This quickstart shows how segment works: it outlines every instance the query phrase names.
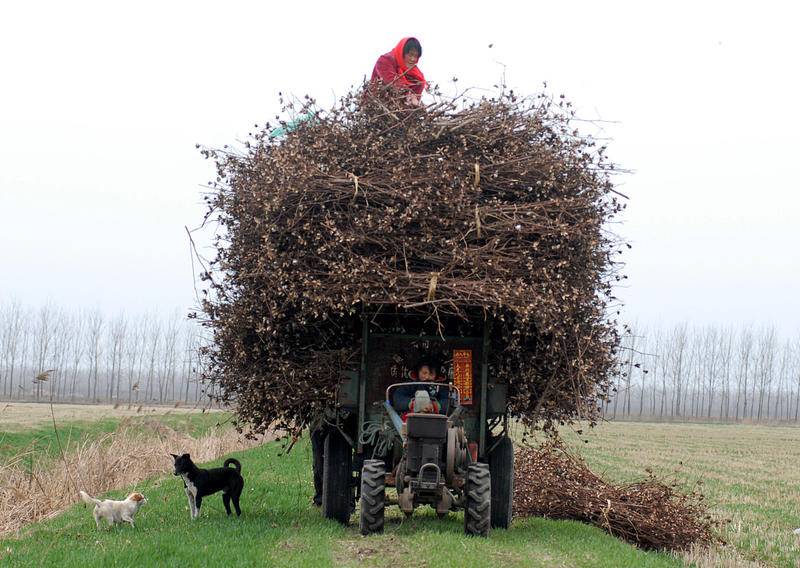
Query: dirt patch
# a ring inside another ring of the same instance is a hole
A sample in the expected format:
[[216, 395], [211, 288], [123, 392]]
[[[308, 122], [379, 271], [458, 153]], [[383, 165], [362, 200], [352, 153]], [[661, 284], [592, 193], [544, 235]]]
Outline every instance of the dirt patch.
[[[497, 566], [507, 566], [513, 564], [518, 565], [522, 560], [522, 556], [517, 552], [505, 550], [507, 551], [495, 551], [490, 554]], [[540, 555], [538, 557], [540, 561], [548, 561], [551, 559], [546, 556]]]
[[[57, 422], [74, 421], [93, 421], [107, 419], [116, 419], [135, 416], [198, 413], [204, 410], [200, 408], [182, 407], [172, 407], [134, 406], [120, 405], [116, 407], [110, 405], [53, 404], [51, 408]], [[52, 420], [50, 403], [0, 402], [0, 431], [22, 431], [30, 428], [49, 424]]]
[[[377, 566], [381, 567], [398, 566], [407, 564], [408, 556], [405, 546], [395, 535], [389, 536], [372, 536], [368, 539], [351, 540], [340, 542], [335, 555], [335, 562], [337, 566]], [[429, 565], [425, 560], [415, 558], [413, 565], [417, 568], [424, 568]]]
[[289, 552], [308, 549], [308, 544], [304, 542], [301, 542], [295, 539], [289, 539], [284, 541], [278, 545], [278, 549]]

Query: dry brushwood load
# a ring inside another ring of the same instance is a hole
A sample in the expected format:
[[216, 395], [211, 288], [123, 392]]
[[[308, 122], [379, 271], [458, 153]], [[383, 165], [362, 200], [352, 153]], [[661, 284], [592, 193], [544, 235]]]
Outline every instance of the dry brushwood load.
[[514, 512], [519, 517], [535, 516], [583, 521], [597, 526], [618, 537], [644, 549], [678, 551], [690, 549], [694, 545], [706, 546], [721, 540], [714, 534], [719, 525], [710, 515], [704, 498], [697, 488], [687, 492], [683, 491], [676, 481], [666, 482], [659, 480], [650, 472], [645, 480], [635, 483], [614, 485], [605, 481], [591, 471], [580, 457], [570, 452], [558, 438], [546, 441], [537, 448], [525, 447], [516, 450]]
[[509, 384], [510, 411], [531, 423], [550, 425], [580, 416], [592, 420], [608, 391], [618, 343], [616, 324], [608, 314], [619, 246], [605, 226], [622, 208], [610, 179], [613, 168], [595, 142], [574, 130], [569, 103], [547, 97], [519, 98], [510, 92], [469, 102], [441, 98], [426, 108], [409, 108], [391, 99], [388, 92], [356, 90], [328, 112], [317, 111], [284, 137], [270, 137], [271, 125], [249, 137], [242, 152], [203, 150], [217, 165], [218, 179], [210, 185], [208, 218], [219, 222], [215, 259], [205, 276], [209, 286], [203, 306], [204, 322], [213, 332], [208, 379], [217, 386], [223, 400], [234, 403], [241, 418], [258, 430], [274, 425], [296, 431], [331, 405], [341, 370], [359, 359], [362, 310], [429, 314], [433, 332], [464, 333], [466, 322], [491, 321], [491, 374]]

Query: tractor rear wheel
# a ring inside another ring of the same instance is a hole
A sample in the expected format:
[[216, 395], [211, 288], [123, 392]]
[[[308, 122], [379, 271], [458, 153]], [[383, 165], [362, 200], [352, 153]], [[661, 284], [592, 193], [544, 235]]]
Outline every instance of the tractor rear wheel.
[[360, 531], [362, 535], [382, 533], [384, 529], [385, 497], [385, 488], [386, 466], [382, 460], [365, 460], [361, 475], [360, 506]]
[[327, 518], [336, 520], [344, 525], [348, 524], [351, 513], [351, 508], [353, 500], [352, 473], [352, 448], [339, 431], [333, 430], [327, 436], [324, 446], [324, 458], [322, 507], [323, 515]]
[[513, 512], [514, 480], [514, 453], [512, 441], [508, 436], [503, 436], [494, 448], [489, 457], [489, 467], [491, 475], [491, 528], [508, 528], [511, 524]]
[[491, 476], [488, 464], [480, 463], [473, 463], [468, 466], [465, 487], [465, 504], [464, 508], [465, 528], [465, 534], [469, 535], [484, 536], [488, 535], [491, 523]]

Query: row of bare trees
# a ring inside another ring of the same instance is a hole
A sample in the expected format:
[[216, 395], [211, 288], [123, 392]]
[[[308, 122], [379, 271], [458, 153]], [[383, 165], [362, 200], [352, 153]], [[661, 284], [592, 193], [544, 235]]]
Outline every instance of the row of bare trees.
[[[32, 309], [16, 301], [0, 303], [0, 400], [20, 400], [165, 404], [178, 402], [191, 403], [209, 400], [202, 383], [203, 361], [198, 352], [203, 340], [201, 328], [178, 312], [165, 316], [153, 313], [136, 315], [121, 313], [109, 316], [97, 310], [68, 311], [51, 304]], [[683, 323], [669, 328], [634, 325], [624, 339], [623, 360], [614, 395], [605, 407], [605, 418], [684, 420], [710, 419], [729, 421], [800, 421], [800, 335], [791, 339], [781, 338], [774, 327], [695, 327]]]
[[669, 420], [778, 421], [798, 422], [800, 415], [800, 336], [784, 339], [772, 326], [748, 327], [690, 326], [684, 323], [669, 328], [633, 326], [625, 338], [622, 369], [617, 379], [617, 392], [607, 404], [605, 414], [607, 418], [665, 419]]
[[119, 313], [110, 317], [98, 310], [67, 311], [51, 304], [32, 309], [14, 300], [0, 304], [0, 399], [19, 400], [165, 404], [178, 402], [193, 403], [207, 398], [200, 380], [203, 362], [198, 354], [202, 339], [199, 328], [177, 311], [168, 316], [153, 313], [136, 315]]

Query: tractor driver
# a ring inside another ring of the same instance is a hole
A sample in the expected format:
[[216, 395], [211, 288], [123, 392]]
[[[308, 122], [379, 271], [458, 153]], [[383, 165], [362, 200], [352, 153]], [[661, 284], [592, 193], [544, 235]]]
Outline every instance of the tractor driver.
[[421, 96], [426, 86], [425, 77], [417, 65], [422, 53], [421, 43], [415, 38], [410, 37], [401, 39], [393, 50], [379, 57], [374, 67], [370, 81], [372, 83], [378, 82], [395, 87], [399, 90], [407, 93], [406, 100], [411, 106], [419, 106]]
[[424, 360], [418, 363], [415, 369], [416, 381], [430, 383], [426, 385], [409, 385], [398, 388], [394, 395], [393, 407], [399, 412], [404, 420], [407, 413], [411, 412], [420, 413], [445, 413], [449, 410], [450, 394], [451, 389], [440, 387], [437, 383], [445, 382], [444, 378], [438, 375], [437, 368], [432, 362]]

